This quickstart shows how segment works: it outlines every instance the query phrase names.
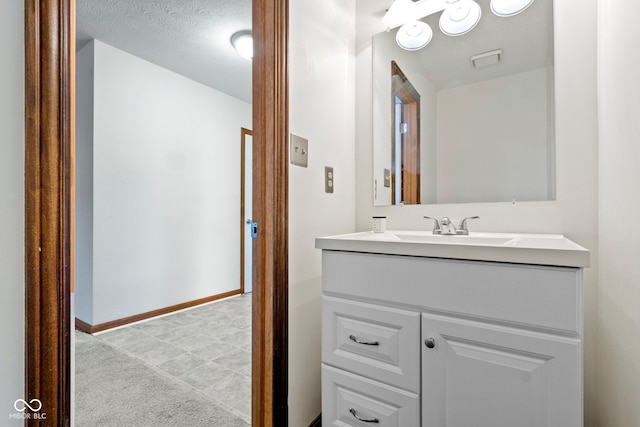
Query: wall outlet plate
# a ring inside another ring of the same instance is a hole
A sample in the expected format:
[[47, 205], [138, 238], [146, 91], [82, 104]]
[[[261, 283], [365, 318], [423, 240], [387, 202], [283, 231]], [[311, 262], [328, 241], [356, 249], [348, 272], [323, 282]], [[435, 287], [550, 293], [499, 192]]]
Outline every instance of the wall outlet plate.
[[333, 193], [334, 191], [334, 178], [333, 167], [325, 167], [325, 193]]
[[291, 134], [290, 141], [290, 163], [294, 165], [300, 166], [306, 168], [308, 164], [308, 140], [297, 135]]

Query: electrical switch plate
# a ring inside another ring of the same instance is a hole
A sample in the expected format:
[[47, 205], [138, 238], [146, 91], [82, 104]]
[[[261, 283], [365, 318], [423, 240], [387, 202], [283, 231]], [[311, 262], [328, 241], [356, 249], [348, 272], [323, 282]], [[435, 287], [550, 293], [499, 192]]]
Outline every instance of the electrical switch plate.
[[306, 168], [308, 164], [308, 140], [296, 135], [291, 134], [290, 143], [290, 163], [294, 165], [300, 166]]
[[384, 187], [386, 188], [390, 188], [391, 184], [391, 173], [390, 169], [386, 169], [385, 167], [384, 172]]
[[334, 179], [333, 168], [331, 167], [325, 167], [325, 193], [333, 193], [334, 191]]

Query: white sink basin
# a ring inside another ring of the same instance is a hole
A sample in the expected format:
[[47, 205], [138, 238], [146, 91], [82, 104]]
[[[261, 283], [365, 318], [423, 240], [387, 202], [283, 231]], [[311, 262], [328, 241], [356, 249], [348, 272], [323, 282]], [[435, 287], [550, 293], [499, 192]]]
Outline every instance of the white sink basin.
[[443, 235], [399, 234], [395, 235], [402, 241], [435, 243], [440, 244], [450, 244], [493, 245], [503, 245], [513, 240], [513, 237], [503, 237], [479, 235]]
[[586, 267], [590, 265], [590, 252], [562, 235], [556, 234], [494, 233], [472, 232], [468, 235], [435, 235], [429, 231], [403, 230], [389, 230], [383, 233], [366, 232], [316, 238], [316, 248], [321, 249], [417, 256], [517, 263], [574, 267]]

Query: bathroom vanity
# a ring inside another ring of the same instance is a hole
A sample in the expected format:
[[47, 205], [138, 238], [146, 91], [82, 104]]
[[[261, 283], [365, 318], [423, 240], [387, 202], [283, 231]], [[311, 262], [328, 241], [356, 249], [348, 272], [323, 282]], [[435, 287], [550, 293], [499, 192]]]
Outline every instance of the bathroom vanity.
[[589, 251], [559, 235], [543, 235], [492, 233], [471, 233], [467, 236], [440, 236], [418, 231], [388, 231], [384, 233], [358, 233], [316, 239], [316, 247], [323, 250], [322, 355], [322, 417], [324, 426], [381, 426], [566, 427], [583, 425], [582, 272], [589, 264]]

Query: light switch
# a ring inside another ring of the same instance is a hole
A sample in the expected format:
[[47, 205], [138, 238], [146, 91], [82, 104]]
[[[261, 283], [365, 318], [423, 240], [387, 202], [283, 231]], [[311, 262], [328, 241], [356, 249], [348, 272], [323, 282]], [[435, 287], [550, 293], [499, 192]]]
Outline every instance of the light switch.
[[390, 188], [391, 184], [391, 173], [390, 169], [386, 169], [385, 167], [384, 172], [384, 187], [386, 188]]
[[334, 191], [334, 179], [333, 168], [331, 167], [325, 167], [325, 193], [333, 193]]
[[290, 143], [290, 163], [294, 165], [300, 166], [306, 168], [308, 164], [308, 140], [297, 135], [291, 134]]

